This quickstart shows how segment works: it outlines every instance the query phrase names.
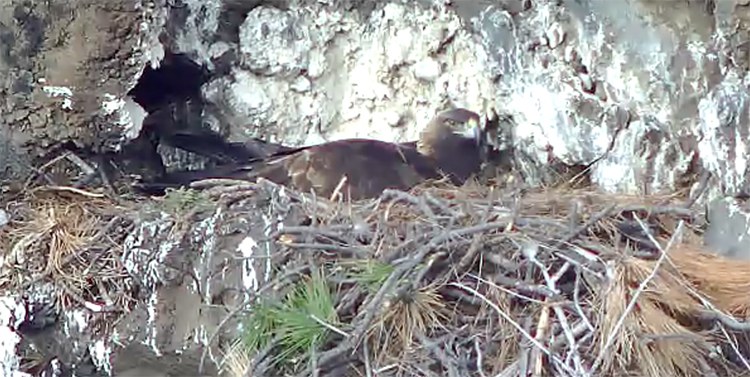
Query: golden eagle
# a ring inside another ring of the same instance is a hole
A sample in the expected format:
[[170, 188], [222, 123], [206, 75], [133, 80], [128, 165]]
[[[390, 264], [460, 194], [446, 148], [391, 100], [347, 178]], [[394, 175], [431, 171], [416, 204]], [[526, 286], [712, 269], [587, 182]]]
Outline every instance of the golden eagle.
[[170, 187], [186, 186], [195, 181], [212, 178], [225, 178], [254, 181], [259, 177], [302, 191], [329, 197], [336, 191], [353, 200], [376, 197], [386, 188], [407, 190], [426, 180], [446, 178], [458, 186], [479, 173], [494, 143], [493, 134], [486, 126], [489, 122], [482, 122], [478, 114], [462, 107], [441, 112], [429, 122], [415, 142], [393, 143], [369, 139], [346, 139], [297, 148], [281, 147], [269, 155], [237, 163], [231, 163], [211, 169], [168, 173], [154, 182], [138, 184], [139, 188], [149, 193], [156, 193]]

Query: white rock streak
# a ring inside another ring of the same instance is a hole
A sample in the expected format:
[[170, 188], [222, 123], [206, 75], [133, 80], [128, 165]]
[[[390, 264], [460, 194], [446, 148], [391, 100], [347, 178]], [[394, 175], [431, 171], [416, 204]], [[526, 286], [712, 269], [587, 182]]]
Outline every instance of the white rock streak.
[[256, 270], [253, 265], [254, 259], [253, 260], [255, 250], [258, 246], [257, 242], [251, 237], [248, 236], [241, 241], [238, 247], [238, 250], [241, 254], [243, 259], [242, 279], [243, 285], [247, 290], [256, 291], [259, 287], [259, 281]]
[[0, 377], [29, 377], [31, 375], [18, 371], [19, 360], [16, 354], [16, 348], [21, 339], [15, 330], [25, 319], [26, 313], [24, 303], [20, 300], [8, 296], [0, 298]]

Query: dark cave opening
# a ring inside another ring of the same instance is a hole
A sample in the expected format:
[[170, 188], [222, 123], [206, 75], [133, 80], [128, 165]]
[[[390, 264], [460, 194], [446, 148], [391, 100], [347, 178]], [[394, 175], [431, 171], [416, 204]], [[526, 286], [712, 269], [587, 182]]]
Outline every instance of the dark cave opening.
[[159, 67], [155, 68], [147, 66], [144, 70], [137, 84], [128, 94], [141, 106], [148, 112], [152, 113], [172, 102], [183, 100], [200, 100], [200, 87], [210, 79], [210, 74], [209, 70], [195, 62], [186, 55], [167, 52]]
[[122, 173], [139, 176], [143, 180], [148, 181], [165, 175], [168, 171], [195, 168], [215, 167], [230, 163], [240, 163], [270, 153], [260, 148], [266, 145], [262, 141], [251, 142], [230, 142], [220, 131], [214, 130], [205, 121], [208, 110], [201, 93], [202, 86], [215, 76], [215, 73], [198, 64], [185, 54], [167, 53], [160, 66], [156, 68], [146, 67], [136, 86], [128, 94], [131, 98], [148, 112], [141, 129], [140, 135], [126, 144], [116, 158], [118, 169]]

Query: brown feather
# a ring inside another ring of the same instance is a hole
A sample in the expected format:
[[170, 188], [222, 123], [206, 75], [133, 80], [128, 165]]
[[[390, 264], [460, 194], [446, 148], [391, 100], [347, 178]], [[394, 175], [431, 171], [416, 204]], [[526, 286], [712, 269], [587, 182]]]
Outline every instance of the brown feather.
[[437, 179], [442, 176], [430, 160], [418, 154], [414, 149], [376, 140], [356, 139], [347, 139], [310, 147], [293, 154], [268, 160], [260, 161], [261, 165], [257, 170], [248, 173], [247, 178], [263, 177], [276, 183], [290, 186], [303, 191], [313, 191], [319, 195], [328, 197], [332, 195], [341, 182], [342, 178], [347, 177], [341, 191], [354, 200], [378, 195], [386, 188], [406, 190], [427, 179]]

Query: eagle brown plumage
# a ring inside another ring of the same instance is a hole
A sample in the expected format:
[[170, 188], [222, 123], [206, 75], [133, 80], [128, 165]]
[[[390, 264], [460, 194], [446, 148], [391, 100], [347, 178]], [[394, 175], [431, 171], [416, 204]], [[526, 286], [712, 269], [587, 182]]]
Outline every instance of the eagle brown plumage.
[[140, 185], [143, 190], [153, 193], [169, 187], [185, 186], [194, 181], [211, 178], [226, 178], [255, 181], [259, 177], [302, 191], [329, 197], [336, 191], [353, 200], [376, 197], [386, 188], [407, 190], [426, 180], [446, 178], [456, 185], [460, 185], [480, 170], [487, 149], [491, 143], [477, 113], [466, 109], [459, 108], [441, 112], [431, 120], [421, 133], [418, 141], [407, 143], [392, 143], [369, 139], [346, 139], [310, 146], [283, 150], [266, 157], [251, 160], [244, 163], [230, 164], [209, 170], [176, 172], [168, 174], [158, 181]]

